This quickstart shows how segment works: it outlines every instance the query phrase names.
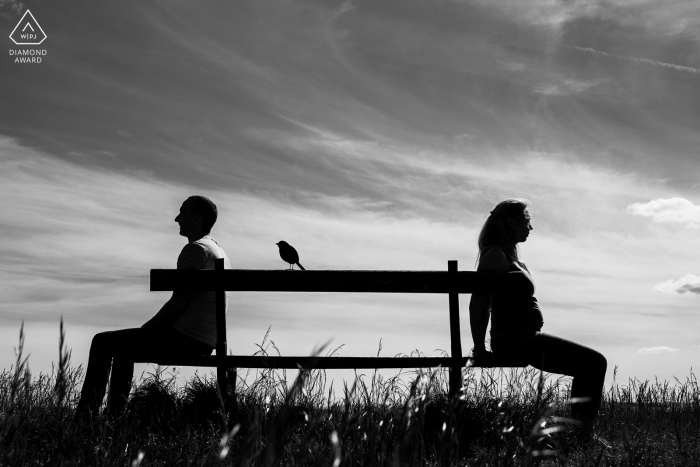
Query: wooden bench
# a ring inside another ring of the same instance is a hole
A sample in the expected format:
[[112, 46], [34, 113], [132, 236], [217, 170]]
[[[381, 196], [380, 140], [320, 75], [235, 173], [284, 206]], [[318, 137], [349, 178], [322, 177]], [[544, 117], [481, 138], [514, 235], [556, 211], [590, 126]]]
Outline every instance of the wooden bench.
[[[465, 366], [480, 366], [470, 358], [462, 355], [458, 294], [489, 293], [519, 287], [521, 273], [477, 273], [457, 270], [457, 261], [448, 261], [448, 271], [309, 270], [305, 271], [224, 269], [224, 261], [217, 258], [214, 270], [151, 270], [150, 291], [214, 291], [216, 296], [217, 342], [215, 355], [165, 358], [153, 363], [172, 366], [216, 367], [219, 388], [224, 394], [227, 368], [344, 369], [415, 368], [450, 367], [449, 385], [451, 394], [457, 394], [462, 384], [461, 369]], [[290, 292], [415, 293], [448, 295], [451, 350], [451, 357], [362, 357], [252, 356], [227, 355], [225, 300], [225, 291]], [[528, 365], [517, 358], [505, 359], [495, 356], [495, 367], [523, 367]]]

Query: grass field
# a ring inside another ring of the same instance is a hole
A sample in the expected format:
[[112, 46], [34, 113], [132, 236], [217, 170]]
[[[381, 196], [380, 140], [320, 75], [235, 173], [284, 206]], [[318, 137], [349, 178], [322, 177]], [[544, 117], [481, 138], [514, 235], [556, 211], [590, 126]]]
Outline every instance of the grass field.
[[381, 466], [425, 465], [512, 466], [536, 465], [609, 466], [700, 466], [700, 389], [694, 375], [672, 384], [631, 380], [622, 386], [616, 382], [606, 389], [593, 443], [581, 450], [568, 441], [575, 427], [569, 418], [568, 379], [547, 377], [532, 369], [464, 369], [464, 388], [459, 398], [447, 398], [448, 376], [446, 369], [404, 372], [388, 378], [375, 373], [366, 378], [360, 377], [337, 394], [332, 391], [323, 371], [302, 372], [291, 382], [283, 371], [260, 371], [254, 375], [239, 375], [236, 393], [219, 396], [213, 376], [197, 377], [178, 387], [175, 373], [154, 372], [136, 386], [124, 413], [114, 419], [98, 418], [92, 430], [78, 429], [71, 423], [84, 370], [70, 366], [69, 353], [63, 347], [52, 373], [32, 376], [22, 355], [21, 338], [16, 365], [0, 374], [0, 466], [77, 465], [101, 466], [280, 465]]

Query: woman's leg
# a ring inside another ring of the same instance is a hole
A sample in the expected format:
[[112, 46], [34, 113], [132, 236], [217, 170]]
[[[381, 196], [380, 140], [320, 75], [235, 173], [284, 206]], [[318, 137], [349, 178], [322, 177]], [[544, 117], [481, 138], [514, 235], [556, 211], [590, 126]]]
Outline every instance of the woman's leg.
[[607, 362], [604, 356], [598, 352], [590, 348], [562, 338], [538, 332], [524, 344], [526, 348], [522, 349], [527, 353], [530, 365], [547, 372], [572, 376], [571, 398], [586, 398], [590, 400], [572, 404], [572, 416], [583, 422], [585, 426], [590, 426], [596, 416], [601, 403], [604, 380], [607, 367]]

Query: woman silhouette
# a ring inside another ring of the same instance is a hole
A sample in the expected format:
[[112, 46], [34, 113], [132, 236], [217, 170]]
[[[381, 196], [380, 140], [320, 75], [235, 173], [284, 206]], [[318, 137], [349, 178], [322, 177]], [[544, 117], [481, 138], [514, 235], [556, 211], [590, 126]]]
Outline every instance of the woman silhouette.
[[[542, 332], [543, 316], [534, 295], [535, 287], [531, 273], [519, 257], [517, 244], [526, 241], [533, 228], [527, 208], [529, 201], [522, 199], [506, 199], [495, 207], [483, 225], [478, 238], [479, 254], [477, 272], [522, 272], [523, 287], [510, 291], [491, 294], [473, 294], [470, 303], [470, 321], [474, 347], [474, 357], [485, 366], [493, 366], [493, 355], [517, 356], [536, 368], [548, 372], [572, 376], [571, 398], [583, 398], [571, 406], [573, 417], [582, 423], [579, 433], [581, 443], [592, 440], [592, 425], [600, 406], [607, 361], [602, 354], [585, 346]], [[491, 346], [493, 353], [487, 352], [484, 344], [489, 315], [491, 316]]]

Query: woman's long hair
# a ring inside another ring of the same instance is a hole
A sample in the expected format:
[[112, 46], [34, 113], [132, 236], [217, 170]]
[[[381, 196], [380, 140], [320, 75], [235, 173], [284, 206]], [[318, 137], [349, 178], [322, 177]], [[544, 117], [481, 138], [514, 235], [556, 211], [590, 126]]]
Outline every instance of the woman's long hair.
[[478, 244], [479, 252], [477, 256], [477, 266], [482, 255], [491, 247], [496, 246], [501, 248], [509, 259], [521, 265], [527, 270], [526, 266], [519, 260], [519, 253], [516, 243], [513, 238], [513, 231], [506, 221], [509, 218], [519, 219], [524, 217], [524, 211], [530, 203], [527, 199], [517, 198], [509, 198], [498, 203], [487, 218], [482, 227], [478, 237]]

